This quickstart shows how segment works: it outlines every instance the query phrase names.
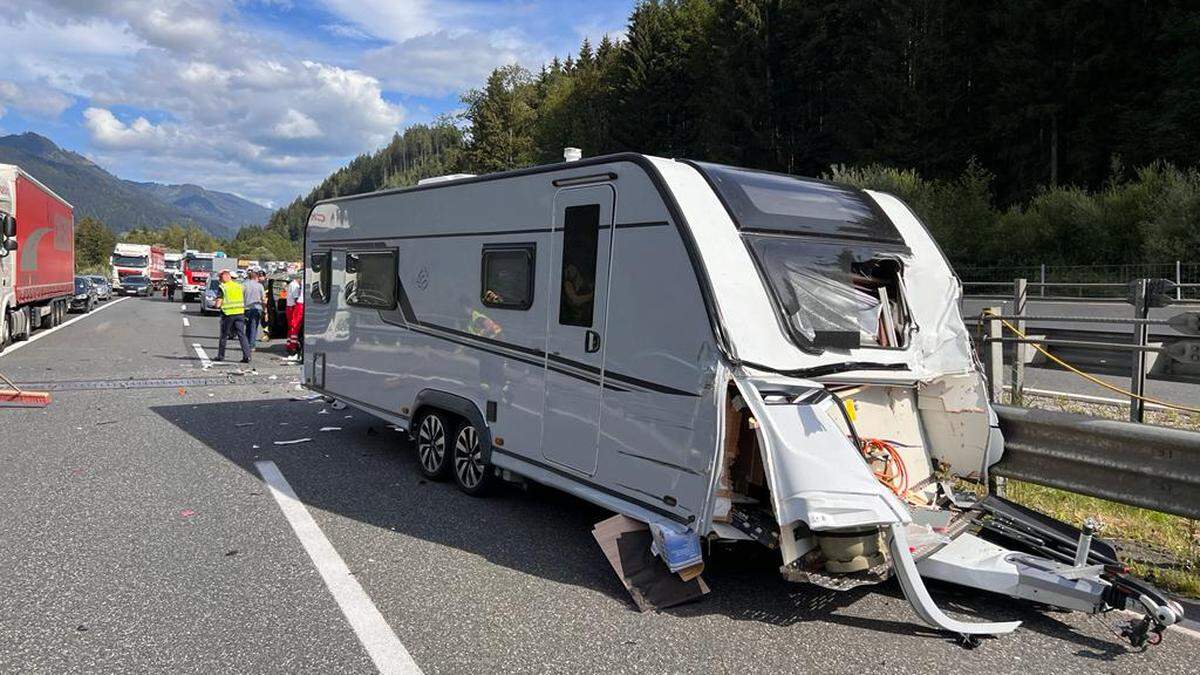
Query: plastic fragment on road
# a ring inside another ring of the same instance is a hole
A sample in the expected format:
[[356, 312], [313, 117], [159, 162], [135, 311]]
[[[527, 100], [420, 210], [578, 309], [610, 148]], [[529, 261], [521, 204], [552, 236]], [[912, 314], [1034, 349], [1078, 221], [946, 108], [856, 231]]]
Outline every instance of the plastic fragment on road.
[[238, 427], [245, 427], [252, 426], [256, 424], [255, 422], [240, 422], [242, 423], [237, 423], [233, 426]]
[[699, 537], [690, 531], [682, 531], [670, 525], [659, 523], [650, 523], [649, 527], [652, 536], [651, 551], [665, 562], [670, 571], [676, 573], [704, 562], [700, 546]]
[[642, 612], [670, 607], [699, 598], [711, 590], [700, 576], [686, 580], [668, 570], [660, 559], [649, 551], [653, 539], [648, 525], [622, 515], [617, 515], [596, 524], [592, 533], [614, 571], [630, 594], [636, 606]]
[[347, 408], [346, 403], [339, 400], [335, 400], [330, 403], [330, 407], [335, 410], [341, 410]]
[[328, 409], [323, 409], [317, 412], [319, 413], [316, 414], [329, 414], [329, 413]]
[[336, 426], [326, 426], [319, 429], [320, 432], [325, 432], [338, 431], [342, 430], [342, 427]]
[[188, 518], [197, 515], [195, 511], [191, 509], [185, 509], [180, 511], [180, 516], [184, 518]]
[[274, 445], [284, 446], [308, 442], [312, 440], [310, 437], [306, 437], [297, 439], [278, 441], [274, 441]]
[[253, 444], [252, 447], [252, 449], [259, 449], [260, 447], [259, 445], [255, 444]]

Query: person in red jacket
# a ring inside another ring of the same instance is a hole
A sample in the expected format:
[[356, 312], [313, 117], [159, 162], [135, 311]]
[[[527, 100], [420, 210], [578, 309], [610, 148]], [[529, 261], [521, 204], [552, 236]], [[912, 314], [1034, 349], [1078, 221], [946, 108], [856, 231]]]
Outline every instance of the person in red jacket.
[[288, 331], [286, 347], [288, 355], [301, 356], [302, 347], [299, 336], [303, 322], [304, 300], [304, 289], [298, 274], [293, 274], [287, 287], [286, 304], [286, 314], [288, 326]]

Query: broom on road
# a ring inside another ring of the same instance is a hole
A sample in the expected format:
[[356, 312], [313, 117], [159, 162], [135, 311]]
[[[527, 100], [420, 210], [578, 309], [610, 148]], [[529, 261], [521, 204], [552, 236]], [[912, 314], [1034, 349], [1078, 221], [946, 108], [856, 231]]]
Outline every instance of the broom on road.
[[23, 390], [0, 372], [0, 378], [10, 389], [0, 389], [0, 408], [22, 408], [45, 407], [52, 401], [49, 393]]

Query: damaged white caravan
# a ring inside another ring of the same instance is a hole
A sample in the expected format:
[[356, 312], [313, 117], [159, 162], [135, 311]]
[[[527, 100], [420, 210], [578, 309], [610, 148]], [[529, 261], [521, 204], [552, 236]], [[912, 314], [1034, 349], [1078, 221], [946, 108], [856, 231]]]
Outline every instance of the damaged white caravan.
[[703, 163], [621, 154], [478, 177], [454, 176], [413, 187], [321, 201], [311, 212], [306, 229], [305, 385], [410, 430], [423, 473], [452, 478], [466, 493], [481, 494], [495, 480], [514, 475], [553, 486], [632, 518], [694, 537], [754, 541], [779, 551], [781, 571], [787, 578], [843, 589], [896, 576], [918, 616], [929, 624], [965, 636], [1011, 632], [1017, 623], [966, 623], [945, 616], [925, 591], [924, 577], [1086, 612], [1133, 608], [1144, 616], [1127, 630], [1133, 643], [1142, 644], [1182, 617], [1180, 606], [1124, 574], [1111, 545], [1001, 499], [964, 500], [947, 487], [952, 476], [981, 482], [1004, 448], [958, 308], [960, 283], [925, 227], [898, 198], [812, 180]]

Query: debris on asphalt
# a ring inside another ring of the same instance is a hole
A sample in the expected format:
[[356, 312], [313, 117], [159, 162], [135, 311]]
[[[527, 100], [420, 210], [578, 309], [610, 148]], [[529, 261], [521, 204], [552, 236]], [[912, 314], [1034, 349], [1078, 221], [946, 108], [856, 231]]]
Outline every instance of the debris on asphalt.
[[321, 395], [313, 393], [309, 395], [303, 396], [296, 396], [290, 397], [290, 400], [295, 401], [313, 401], [321, 398]]
[[235, 556], [240, 552], [236, 549], [228, 550], [225, 554], [224, 553], [225, 557], [230, 557]]
[[277, 380], [279, 376], [275, 375], [271, 375], [266, 379], [271, 380]]
[[259, 449], [260, 447], [259, 445], [255, 444], [253, 446], [252, 444], [252, 449]]
[[330, 403], [330, 407], [335, 410], [341, 410], [347, 407], [345, 403], [339, 400], [334, 400]]
[[352, 419], [353, 417], [353, 415], [346, 415], [342, 418], [345, 419]]
[[329, 414], [329, 413], [328, 409], [323, 409], [317, 412], [319, 413], [316, 414]]
[[313, 439], [309, 437], [280, 441], [274, 441], [274, 445], [281, 445], [279, 446], [288, 445], [309, 442]]
[[186, 391], [186, 389], [182, 387], [181, 386], [178, 390], [179, 395], [181, 396], [185, 395]]
[[651, 550], [653, 536], [648, 525], [622, 515], [618, 515], [595, 524], [593, 535], [622, 584], [626, 587], [639, 610], [645, 612], [654, 609], [663, 609], [696, 599], [710, 592], [709, 587], [698, 574], [686, 581], [679, 575], [671, 572]]
[[245, 427], [252, 426], [256, 424], [255, 422], [240, 422], [242, 423], [237, 423], [233, 426], [238, 427]]
[[115, 420], [103, 420], [95, 422], [96, 426], [99, 426], [111, 424], [118, 422], [118, 420], [113, 419]]
[[180, 516], [184, 518], [188, 518], [195, 515], [195, 511], [191, 509], [185, 509], [180, 512]]
[[336, 426], [326, 426], [320, 428], [319, 431], [322, 432], [338, 431], [342, 430], [342, 427]]

